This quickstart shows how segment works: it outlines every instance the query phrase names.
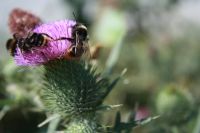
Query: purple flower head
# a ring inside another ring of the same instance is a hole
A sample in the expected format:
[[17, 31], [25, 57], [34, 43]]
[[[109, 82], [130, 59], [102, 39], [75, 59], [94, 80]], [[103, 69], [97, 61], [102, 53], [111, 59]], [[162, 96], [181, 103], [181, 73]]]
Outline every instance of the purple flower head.
[[66, 39], [62, 40], [55, 40], [61, 38], [61, 37], [70, 38], [72, 37], [72, 29], [76, 22], [72, 20], [60, 20], [62, 21], [58, 21], [49, 23], [42, 24], [33, 29], [32, 33], [33, 32], [38, 33], [42, 33], [46, 34], [56, 41], [49, 41], [47, 45], [44, 46], [31, 48], [31, 50], [29, 51], [23, 51], [19, 48], [17, 46], [16, 51], [16, 53], [14, 57], [15, 60], [18, 65], [27, 66], [31, 66], [44, 64], [51, 60], [52, 60], [64, 57], [64, 56], [71, 45], [71, 42]]
[[37, 16], [33, 14], [28, 11], [18, 8], [14, 8], [16, 9], [13, 9], [9, 16], [8, 25], [11, 32], [12, 34], [16, 33], [21, 36], [23, 36], [31, 29], [35, 28], [36, 25], [37, 27], [37, 25], [42, 23], [42, 20]]

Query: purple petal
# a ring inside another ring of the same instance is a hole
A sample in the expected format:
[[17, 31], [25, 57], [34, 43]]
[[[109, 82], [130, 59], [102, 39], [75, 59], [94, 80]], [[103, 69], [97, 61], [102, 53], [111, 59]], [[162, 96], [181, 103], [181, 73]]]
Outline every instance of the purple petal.
[[[68, 49], [70, 48], [71, 44], [68, 40], [59, 40], [50, 42], [45, 46], [41, 47], [37, 47], [33, 48], [29, 51], [21, 51], [18, 47], [16, 50], [16, 54], [14, 57], [15, 60], [18, 65], [27, 66], [38, 65], [43, 64], [49, 61], [49, 60], [53, 60], [58, 58], [62, 58], [65, 54]], [[57, 39], [61, 37], [71, 38], [72, 31], [72, 27], [76, 24], [76, 22], [72, 20], [60, 20], [62, 21], [58, 21], [50, 23], [42, 24], [36, 27], [33, 31], [34, 32], [39, 33], [43, 33], [47, 34], [53, 38], [53, 39]]]

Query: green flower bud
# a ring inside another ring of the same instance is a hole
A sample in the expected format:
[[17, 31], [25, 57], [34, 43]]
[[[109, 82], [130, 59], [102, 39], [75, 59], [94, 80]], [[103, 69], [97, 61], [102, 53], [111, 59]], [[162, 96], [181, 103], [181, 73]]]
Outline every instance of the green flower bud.
[[186, 122], [190, 115], [191, 115], [193, 103], [193, 100], [189, 93], [187, 91], [177, 87], [178, 86], [171, 85], [162, 89], [159, 93], [156, 100], [156, 107], [157, 111], [165, 121], [167, 121], [172, 124], [180, 124]]

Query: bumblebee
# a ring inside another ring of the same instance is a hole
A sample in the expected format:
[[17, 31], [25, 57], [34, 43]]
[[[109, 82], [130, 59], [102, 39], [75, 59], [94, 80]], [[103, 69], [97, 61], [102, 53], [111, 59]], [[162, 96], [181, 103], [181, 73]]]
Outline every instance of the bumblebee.
[[87, 29], [83, 24], [79, 23], [76, 24], [76, 25], [72, 27], [72, 38], [67, 38], [67, 40], [69, 40], [72, 44], [72, 45], [68, 51], [65, 57], [65, 58], [70, 59], [76, 58], [74, 59], [78, 58], [78, 59], [84, 54], [88, 54], [88, 55], [90, 54], [89, 50], [88, 39], [89, 41], [88, 37], [88, 33]]
[[24, 51], [27, 52], [25, 51], [29, 51], [34, 47], [38, 47], [47, 45], [48, 42], [54, 39], [48, 35], [44, 33], [38, 33], [30, 32], [27, 37], [21, 37], [16, 34], [13, 35], [13, 38], [8, 40], [6, 44], [6, 47], [9, 52], [10, 52], [11, 56], [14, 56], [16, 52], [16, 48], [19, 47], [22, 52]]
[[[89, 55], [90, 51], [89, 53], [88, 38], [88, 34], [87, 29], [83, 24], [77, 23], [76, 25], [72, 27], [72, 37], [70, 38], [65, 37], [61, 37], [57, 39], [54, 39], [50, 36], [48, 34], [42, 33], [29, 32], [27, 36], [26, 37], [22, 37], [17, 34], [14, 34], [12, 39], [9, 39], [7, 42], [6, 47], [8, 51], [10, 51], [11, 56], [14, 56], [16, 52], [16, 48], [18, 47], [22, 52], [26, 52], [31, 50], [32, 48], [37, 47], [46, 46], [50, 41], [67, 40], [70, 42], [71, 42], [71, 46], [67, 51], [65, 57], [65, 58], [70, 59], [80, 59], [80, 58], [83, 54], [88, 55]], [[86, 53], [88, 54], [85, 54]]]

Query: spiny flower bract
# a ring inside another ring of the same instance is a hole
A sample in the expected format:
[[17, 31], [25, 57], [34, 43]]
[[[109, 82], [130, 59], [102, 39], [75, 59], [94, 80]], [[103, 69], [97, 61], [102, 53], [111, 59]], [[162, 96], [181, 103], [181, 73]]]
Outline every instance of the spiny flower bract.
[[49, 62], [49, 64], [45, 65], [46, 75], [45, 73], [44, 80], [46, 81], [44, 89], [43, 98], [45, 104], [49, 110], [55, 113], [65, 114], [67, 116], [71, 117], [71, 116], [75, 117], [82, 116], [94, 115], [94, 112], [101, 106], [102, 102], [107, 94], [109, 93], [109, 89], [110, 89], [115, 85], [110, 84], [107, 78], [102, 78], [91, 65], [89, 65], [76, 61], [56, 60], [58, 61]]

